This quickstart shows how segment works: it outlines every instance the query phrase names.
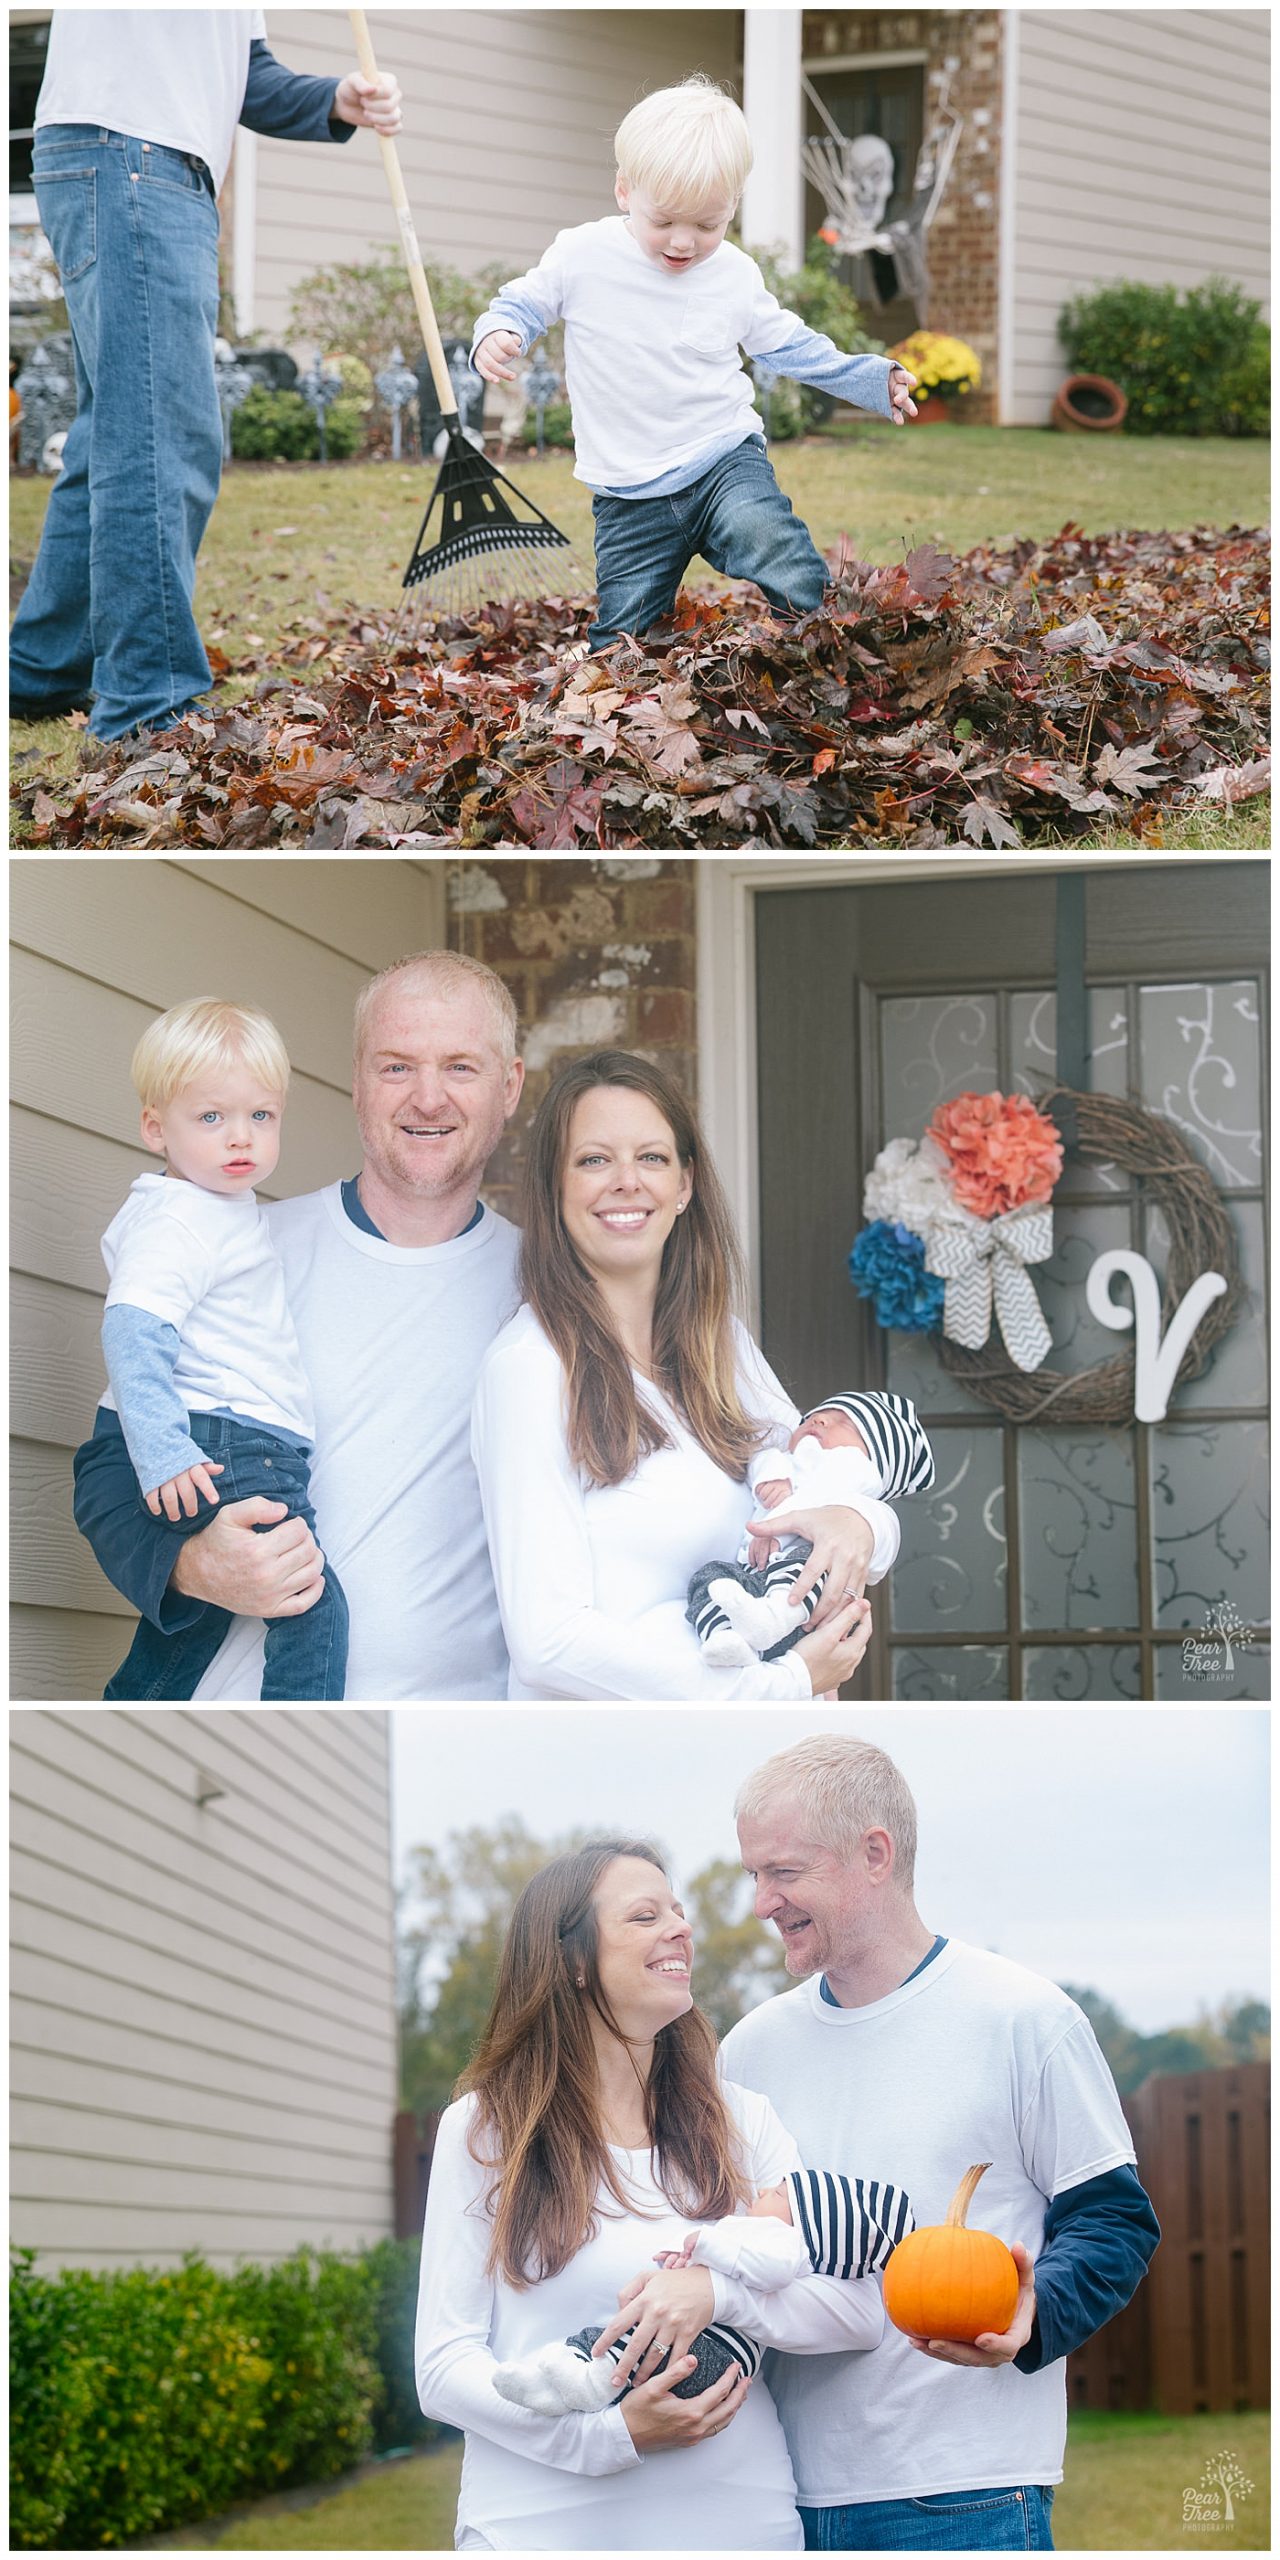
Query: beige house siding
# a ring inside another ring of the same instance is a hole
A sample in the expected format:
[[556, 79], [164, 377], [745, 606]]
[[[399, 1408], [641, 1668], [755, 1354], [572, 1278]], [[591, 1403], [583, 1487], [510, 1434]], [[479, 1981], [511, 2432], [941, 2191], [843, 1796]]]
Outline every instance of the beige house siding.
[[1264, 11], [1223, 9], [1080, 12], [1035, 8], [1017, 10], [1012, 189], [1011, 369], [1001, 393], [1005, 422], [1043, 424], [1066, 367], [1055, 325], [1064, 300], [1096, 283], [1120, 278], [1186, 287], [1220, 273], [1267, 304], [1269, 269], [1269, 20]]
[[[613, 132], [640, 95], [697, 70], [737, 85], [741, 67], [741, 19], [738, 10], [411, 10], [368, 13], [380, 67], [396, 72], [404, 93], [404, 125], [398, 147], [424, 256], [469, 272], [497, 259], [517, 273], [536, 261], [557, 230], [613, 211]], [[286, 342], [289, 291], [306, 271], [338, 261], [358, 261], [397, 238], [379, 155], [371, 135], [359, 134], [342, 148], [257, 139], [253, 327], [267, 338]], [[344, 16], [330, 11], [277, 9], [266, 12], [268, 40], [277, 57], [299, 72], [331, 75], [355, 66]]]
[[11, 2238], [38, 2251], [42, 2268], [174, 2265], [191, 2249], [224, 2268], [241, 2256], [272, 2261], [305, 2243], [348, 2252], [393, 2229], [391, 2153], [397, 2078], [387, 1712], [382, 1710], [99, 1710], [66, 1713], [29, 1709], [12, 1716]]
[[12, 1624], [10, 1694], [21, 1699], [95, 1698], [127, 1648], [133, 1613], [105, 1581], [71, 1520], [71, 1453], [90, 1430], [104, 1380], [98, 1340], [104, 1279], [98, 1241], [137, 1173], [151, 1165], [140, 1146], [129, 1064], [134, 1043], [153, 1014], [191, 993], [214, 992], [265, 1006], [282, 1029], [294, 1070], [280, 1170], [264, 1197], [303, 1193], [354, 1169], [360, 1152], [349, 1100], [351, 1012], [363, 980], [408, 949], [444, 942], [443, 865], [395, 861], [68, 861], [33, 858], [10, 862], [12, 1068], [11, 1201]]

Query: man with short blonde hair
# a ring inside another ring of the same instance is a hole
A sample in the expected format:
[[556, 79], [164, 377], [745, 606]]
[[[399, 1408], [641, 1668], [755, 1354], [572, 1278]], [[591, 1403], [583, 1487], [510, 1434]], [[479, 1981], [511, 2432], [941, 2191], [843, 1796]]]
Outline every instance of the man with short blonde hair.
[[[940, 2223], [968, 2166], [987, 2162], [975, 2219], [1008, 2241], [1019, 2270], [1019, 2299], [1009, 2330], [959, 2345], [888, 2331], [874, 2355], [770, 2358], [770, 2384], [789, 2441], [807, 2547], [828, 2550], [1050, 2549], [1053, 2486], [1061, 2477], [1066, 2418], [1065, 2358], [1130, 2299], [1159, 2236], [1112, 2079], [1087, 2019], [1064, 1992], [1019, 1965], [937, 1933], [921, 1919], [912, 1893], [916, 1807], [902, 1774], [886, 1754], [852, 1735], [804, 1738], [746, 1778], [736, 1805], [743, 1863], [756, 1882], [756, 1914], [777, 1926], [796, 1988], [765, 2002], [733, 2028], [721, 2049], [726, 2076], [773, 2099], [808, 2164], [844, 2171], [870, 2159], [890, 2161], [923, 2226]], [[717, 2279], [716, 2319], [739, 2324], [750, 2308]]]
[[[507, 1661], [469, 1441], [473, 1382], [489, 1344], [518, 1304], [518, 1231], [478, 1199], [486, 1166], [519, 1102], [524, 1070], [515, 1055], [516, 1008], [502, 981], [480, 963], [442, 951], [415, 954], [378, 974], [357, 999], [353, 1102], [363, 1145], [359, 1174], [308, 1196], [274, 1202], [267, 1211], [316, 1408], [313, 1498], [320, 1536], [342, 1580], [351, 1613], [346, 1699], [499, 1699], [507, 1694]], [[77, 1519], [108, 1576], [161, 1632], [178, 1632], [202, 1602], [228, 1609], [236, 1621], [195, 1695], [201, 1700], [258, 1697], [264, 1619], [307, 1612], [323, 1588], [324, 1555], [305, 1525], [264, 1500], [223, 1505], [183, 1549], [168, 1584], [139, 1579], [127, 1565], [123, 1507], [137, 1499], [127, 1458], [123, 1474], [105, 1464], [77, 1489]]]

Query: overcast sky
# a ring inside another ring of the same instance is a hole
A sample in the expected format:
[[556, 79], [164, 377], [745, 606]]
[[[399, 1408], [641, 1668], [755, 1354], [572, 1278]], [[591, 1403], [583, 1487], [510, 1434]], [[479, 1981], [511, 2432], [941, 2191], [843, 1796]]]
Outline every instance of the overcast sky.
[[1268, 1997], [1268, 1717], [1267, 1710], [1124, 1708], [898, 1709], [473, 1707], [392, 1710], [397, 1881], [413, 1846], [517, 1812], [540, 1840], [577, 1826], [633, 1832], [658, 1841], [672, 1861], [678, 1888], [712, 1857], [738, 1857], [731, 1808], [737, 1784], [756, 1764], [808, 1731], [854, 1732], [890, 1751], [910, 1781], [920, 1812], [917, 1906], [931, 1926], [1019, 1961], [1055, 1980], [1098, 1989], [1144, 2032], [1184, 2022], [1230, 1993]]

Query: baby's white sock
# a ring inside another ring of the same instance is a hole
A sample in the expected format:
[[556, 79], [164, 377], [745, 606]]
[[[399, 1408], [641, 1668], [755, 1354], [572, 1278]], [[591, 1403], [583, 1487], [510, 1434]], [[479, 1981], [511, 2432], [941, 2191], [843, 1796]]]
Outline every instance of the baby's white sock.
[[563, 2341], [555, 2341], [523, 2359], [496, 2365], [493, 2377], [495, 2390], [506, 2400], [548, 2416], [602, 2409], [614, 2398], [619, 2383], [613, 2357], [585, 2358]]
[[736, 1634], [744, 1640], [754, 1654], [759, 1654], [791, 1632], [798, 1620], [786, 1593], [760, 1598], [752, 1597], [735, 1582], [723, 1577], [710, 1584], [708, 1596], [723, 1610]]
[[[740, 1667], [755, 1661], [756, 1653], [744, 1637], [727, 1626], [717, 1630], [703, 1642], [702, 1650], [705, 1660], [718, 1667]], [[730, 1587], [722, 1583], [720, 1589]], [[712, 1586], [713, 1594], [717, 1586]]]

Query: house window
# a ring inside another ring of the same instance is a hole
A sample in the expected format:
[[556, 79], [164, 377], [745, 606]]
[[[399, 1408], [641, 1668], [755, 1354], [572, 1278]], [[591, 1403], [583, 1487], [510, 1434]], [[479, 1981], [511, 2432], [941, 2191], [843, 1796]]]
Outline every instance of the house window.
[[49, 20], [10, 24], [10, 163], [9, 190], [11, 196], [31, 196], [33, 136], [36, 104], [44, 74], [49, 32]]

